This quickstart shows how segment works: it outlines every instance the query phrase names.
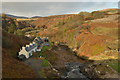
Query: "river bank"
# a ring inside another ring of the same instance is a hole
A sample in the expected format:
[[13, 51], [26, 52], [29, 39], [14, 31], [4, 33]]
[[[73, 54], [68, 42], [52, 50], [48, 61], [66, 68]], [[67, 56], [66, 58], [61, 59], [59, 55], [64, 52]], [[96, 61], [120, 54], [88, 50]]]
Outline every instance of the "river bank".
[[[97, 61], [87, 60], [87, 58], [81, 57], [76, 56], [74, 51], [73, 51], [65, 45], [60, 45], [60, 44], [58, 45], [54, 45], [50, 48], [44, 51], [36, 53], [33, 53], [36, 55], [27, 60], [24, 62], [28, 65], [38, 74], [39, 78], [81, 78], [90, 79], [90, 80], [94, 78], [117, 78], [118, 76], [116, 71], [112, 69], [109, 65], [107, 65], [101, 61]], [[44, 60], [45, 59], [49, 61], [49, 66], [44, 66], [46, 67], [42, 66], [42, 65], [44, 61]], [[40, 53], [43, 58], [44, 56], [44, 59], [39, 58], [39, 57]]]

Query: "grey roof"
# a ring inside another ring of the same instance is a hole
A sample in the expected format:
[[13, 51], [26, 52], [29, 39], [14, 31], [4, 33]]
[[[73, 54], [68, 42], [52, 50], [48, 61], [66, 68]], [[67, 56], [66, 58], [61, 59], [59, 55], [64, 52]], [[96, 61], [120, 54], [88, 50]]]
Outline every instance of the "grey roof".
[[34, 38], [34, 42], [40, 45], [43, 41], [40, 39], [41, 40], [35, 39]]
[[43, 40], [39, 37], [36, 38], [40, 41]]
[[36, 39], [34, 39], [35, 44], [36, 43], [38, 43], [40, 42]]
[[27, 52], [36, 47], [36, 45], [34, 44], [32, 45], [28, 46], [30, 47], [25, 47], [25, 49]]

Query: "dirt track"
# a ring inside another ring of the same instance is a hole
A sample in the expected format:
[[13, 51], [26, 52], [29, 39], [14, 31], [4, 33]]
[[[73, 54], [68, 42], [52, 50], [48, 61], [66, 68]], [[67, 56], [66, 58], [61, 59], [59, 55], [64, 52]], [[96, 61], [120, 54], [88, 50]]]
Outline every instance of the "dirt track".
[[43, 61], [44, 60], [39, 59], [35, 59], [31, 57], [32, 58], [30, 58], [24, 62], [24, 63], [28, 65], [35, 71], [38, 76], [38, 78], [42, 78], [40, 75], [39, 71], [41, 70], [39, 69], [43, 69], [48, 67], [43, 67], [41, 66]]

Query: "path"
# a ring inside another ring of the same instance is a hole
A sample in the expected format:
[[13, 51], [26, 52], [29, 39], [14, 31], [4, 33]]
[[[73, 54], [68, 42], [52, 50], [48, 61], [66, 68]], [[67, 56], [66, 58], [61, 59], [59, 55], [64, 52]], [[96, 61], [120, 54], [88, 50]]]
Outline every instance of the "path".
[[[41, 66], [43, 62], [43, 60], [41, 59], [35, 59], [35, 57], [33, 56], [31, 57], [25, 61], [24, 62], [25, 64], [30, 66], [36, 73], [38, 76], [38, 78], [42, 78], [40, 75], [39, 71], [41, 70], [39, 69], [46, 68], [48, 67], [43, 67]], [[48, 43], [45, 43], [41, 44], [41, 45], [39, 49], [40, 49], [41, 52], [42, 47], [46, 44], [50, 44]], [[38, 57], [39, 57], [39, 56], [38, 55]]]
[[42, 78], [42, 76], [40, 74], [40, 69], [49, 68], [47, 67], [43, 67], [41, 66], [43, 62], [43, 60], [39, 59], [35, 59], [31, 57], [32, 58], [27, 59], [29, 60], [24, 61], [24, 63], [32, 68], [38, 76], [38, 78]]
[[24, 62], [24, 63], [28, 65], [35, 71], [39, 78], [41, 78], [39, 71], [42, 67], [41, 68], [42, 62], [42, 60], [38, 59], [40, 60], [36, 59], [30, 58], [29, 59]]
[[[58, 47], [52, 50], [53, 51], [57, 54], [57, 59], [54, 63], [56, 64], [52, 64], [52, 67], [59, 70], [61, 68], [65, 68], [68, 63], [73, 63], [71, 64], [77, 63], [78, 65], [78, 62], [81, 66], [81, 62], [84, 62], [82, 61], [78, 58], [75, 56], [74, 55], [70, 49], [63, 45], [61, 46], [56, 46]], [[24, 62], [24, 63], [28, 65], [35, 71], [39, 78], [42, 78], [42, 76], [41, 76], [39, 71], [41, 70], [39, 69], [44, 69], [49, 67], [43, 67], [41, 66], [43, 61], [44, 60], [39, 59], [35, 59], [31, 57], [32, 58], [30, 58]], [[76, 74], [73, 74], [72, 70], [73, 71], [72, 69], [70, 73], [69, 71], [68, 77], [72, 75], [73, 75], [72, 77], [76, 77], [74, 75]], [[40, 49], [42, 49], [42, 46], [49, 44], [47, 42], [46, 44], [44, 43], [45, 44], [41, 45]], [[83, 73], [79, 73], [79, 75], [77, 77], [80, 75], [83, 77], [85, 76], [81, 74]], [[77, 70], [73, 72], [80, 72], [76, 69]], [[71, 67], [69, 66], [68, 66], [66, 67]], [[75, 67], [77, 66], [76, 64]], [[63, 73], [65, 72], [64, 70]], [[68, 73], [67, 71], [66, 73]]]

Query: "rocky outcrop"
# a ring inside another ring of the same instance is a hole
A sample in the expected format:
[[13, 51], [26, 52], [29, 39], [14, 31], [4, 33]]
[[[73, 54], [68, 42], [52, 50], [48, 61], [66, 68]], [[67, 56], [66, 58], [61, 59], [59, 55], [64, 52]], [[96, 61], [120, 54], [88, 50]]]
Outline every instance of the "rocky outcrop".
[[90, 79], [101, 78], [99, 79], [113, 78], [118, 78], [118, 73], [110, 67], [110, 66], [100, 62], [96, 63], [88, 64], [86, 64], [85, 63], [83, 67], [80, 66], [80, 71], [86, 76]]
[[68, 72], [66, 72], [66, 76], [62, 76], [62, 78], [76, 78], [79, 79], [77, 78], [82, 79], [89, 80], [87, 77], [80, 72], [80, 65], [82, 68], [83, 64], [82, 63], [76, 62], [70, 62], [65, 65], [65, 66]]

